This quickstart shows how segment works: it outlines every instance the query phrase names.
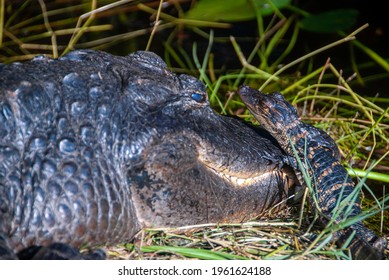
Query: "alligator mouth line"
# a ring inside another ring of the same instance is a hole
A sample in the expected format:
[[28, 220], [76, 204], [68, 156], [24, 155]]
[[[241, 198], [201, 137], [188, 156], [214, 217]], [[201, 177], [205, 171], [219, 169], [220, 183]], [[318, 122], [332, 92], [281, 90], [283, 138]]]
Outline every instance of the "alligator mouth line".
[[238, 176], [227, 173], [223, 171], [219, 171], [212, 167], [208, 165], [205, 165], [206, 167], [219, 177], [223, 179], [233, 185], [240, 188], [251, 186], [257, 184], [262, 181], [266, 180], [271, 176], [274, 174], [273, 171], [266, 172], [255, 176], [247, 174], [242, 174], [242, 176]]
[[[269, 177], [274, 177], [274, 172], [277, 170], [262, 170], [258, 169], [249, 171], [241, 170], [232, 171], [226, 166], [219, 167], [215, 164], [210, 161], [202, 154], [200, 154], [198, 159], [203, 165], [205, 167], [213, 173], [219, 178], [220, 178], [231, 185], [237, 188], [241, 188], [248, 187], [256, 185], [260, 185], [262, 181], [263, 182], [272, 179]], [[206, 153], [203, 154], [206, 155]]]
[[272, 172], [267, 172], [269, 173], [264, 173], [260, 175], [248, 178], [242, 178], [231, 175], [230, 175], [223, 173], [219, 173], [219, 176], [225, 179], [230, 182], [234, 185], [240, 187], [246, 187], [257, 184], [257, 183], [265, 180], [270, 176], [272, 175]]

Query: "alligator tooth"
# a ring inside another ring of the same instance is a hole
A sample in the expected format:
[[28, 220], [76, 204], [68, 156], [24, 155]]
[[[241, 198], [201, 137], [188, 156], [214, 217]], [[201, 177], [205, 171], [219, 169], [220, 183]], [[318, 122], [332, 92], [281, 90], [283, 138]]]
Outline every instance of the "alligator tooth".
[[243, 185], [246, 181], [246, 180], [242, 178], [238, 178], [236, 181], [237, 184], [239, 185]]

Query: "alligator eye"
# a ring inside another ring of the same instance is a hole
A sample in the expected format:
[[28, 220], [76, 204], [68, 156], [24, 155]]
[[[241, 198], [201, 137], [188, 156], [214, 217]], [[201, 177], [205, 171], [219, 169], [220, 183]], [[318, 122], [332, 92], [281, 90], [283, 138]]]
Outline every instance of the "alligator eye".
[[191, 98], [197, 102], [203, 102], [205, 100], [205, 96], [204, 94], [196, 93], [192, 93], [191, 96]]

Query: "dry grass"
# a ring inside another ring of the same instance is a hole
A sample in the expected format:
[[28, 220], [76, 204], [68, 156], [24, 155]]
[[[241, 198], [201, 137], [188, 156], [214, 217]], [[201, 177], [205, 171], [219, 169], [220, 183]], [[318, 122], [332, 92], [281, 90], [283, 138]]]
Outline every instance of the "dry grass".
[[224, 259], [277, 260], [292, 259], [303, 260], [350, 259], [348, 250], [340, 248], [332, 241], [330, 233], [319, 236], [323, 231], [322, 227], [312, 222], [313, 218], [309, 214], [304, 215], [301, 222], [298, 217], [297, 209], [287, 208], [270, 218], [238, 224], [215, 224], [193, 225], [176, 228], [144, 229], [136, 236], [134, 242], [106, 248], [110, 259], [161, 260], [201, 259], [214, 260]]
[[109, 248], [109, 259], [140, 259], [144, 260], [167, 259], [270, 259], [276, 260], [287, 259], [345, 259], [349, 258], [338, 247], [331, 242], [323, 246], [319, 243], [311, 248], [312, 241], [317, 234], [306, 232], [306, 228], [298, 229], [297, 222], [291, 219], [276, 220], [252, 222], [243, 224], [201, 225], [189, 226], [184, 229], [151, 229], [142, 231], [137, 237], [134, 243], [117, 246]]

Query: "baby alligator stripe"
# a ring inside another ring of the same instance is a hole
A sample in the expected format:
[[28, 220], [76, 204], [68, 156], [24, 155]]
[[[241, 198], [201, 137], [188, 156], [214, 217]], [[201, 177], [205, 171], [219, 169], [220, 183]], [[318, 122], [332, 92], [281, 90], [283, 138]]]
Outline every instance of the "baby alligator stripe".
[[[336, 144], [330, 136], [323, 131], [302, 122], [297, 113], [296, 109], [289, 103], [284, 98], [279, 92], [267, 95], [243, 85], [239, 90], [239, 95], [250, 111], [263, 127], [277, 140], [281, 147], [290, 157], [289, 164], [293, 166], [301, 185], [306, 186], [302, 173], [307, 171], [317, 203], [321, 221], [325, 223], [335, 216], [335, 223], [339, 224], [346, 219], [357, 215], [361, 213], [360, 203], [358, 195], [354, 190], [354, 184], [339, 160], [339, 152]], [[333, 236], [341, 245], [352, 237], [349, 248], [354, 259], [384, 259], [385, 238], [379, 238], [360, 221], [337, 232]], [[300, 160], [304, 170], [300, 170], [295, 154]], [[310, 203], [315, 210], [315, 199], [311, 197]], [[347, 215], [345, 214], [347, 208], [351, 208]]]

